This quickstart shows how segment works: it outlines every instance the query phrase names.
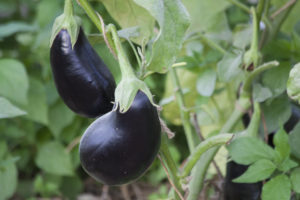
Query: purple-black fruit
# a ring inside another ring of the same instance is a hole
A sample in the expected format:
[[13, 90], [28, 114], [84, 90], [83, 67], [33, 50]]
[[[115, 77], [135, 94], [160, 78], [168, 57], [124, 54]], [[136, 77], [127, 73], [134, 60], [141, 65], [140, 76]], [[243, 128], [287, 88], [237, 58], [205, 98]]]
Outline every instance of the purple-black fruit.
[[79, 150], [81, 163], [86, 172], [95, 179], [107, 185], [121, 185], [135, 180], [145, 173], [157, 155], [160, 145], [161, 137], [160, 133], [161, 129], [157, 111], [155, 107], [150, 102], [147, 96], [143, 92], [138, 92], [129, 110], [125, 113], [121, 113], [118, 111], [112, 111], [102, 116], [92, 123], [85, 132], [81, 140]]
[[114, 101], [115, 82], [113, 77], [109, 70], [90, 44], [84, 34], [83, 30], [80, 29], [77, 40], [73, 48], [72, 47], [70, 36], [67, 30], [63, 29], [57, 34], [51, 47], [50, 58], [53, 75], [56, 87], [61, 97], [67, 106], [76, 113], [86, 117], [97, 117], [110, 111], [113, 106], [112, 101]]

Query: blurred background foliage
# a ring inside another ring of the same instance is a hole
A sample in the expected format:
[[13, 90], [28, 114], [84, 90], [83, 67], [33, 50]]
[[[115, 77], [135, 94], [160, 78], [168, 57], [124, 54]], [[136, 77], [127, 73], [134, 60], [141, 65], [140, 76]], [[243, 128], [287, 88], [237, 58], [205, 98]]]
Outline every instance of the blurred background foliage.
[[[82, 194], [98, 196], [102, 195], [102, 185], [92, 180], [80, 167], [78, 152], [78, 142], [83, 132], [92, 121], [76, 115], [65, 106], [57, 94], [51, 74], [49, 58], [49, 40], [54, 19], [63, 12], [64, 0], [1, 0], [0, 6], [0, 199], [35, 199], [39, 197], [56, 197], [64, 199], [74, 199]], [[185, 67], [178, 67], [178, 73], [184, 93], [187, 108], [195, 115], [204, 137], [215, 134], [225, 122], [233, 109], [239, 85], [243, 77], [242, 56], [251, 41], [252, 26], [249, 14], [225, 0], [182, 0], [191, 16], [191, 25], [187, 32], [184, 45], [176, 62], [187, 62]], [[278, 121], [286, 122], [292, 112], [285, 91], [287, 78], [292, 65], [300, 58], [300, 6], [298, 2], [280, 28], [280, 33], [269, 40], [262, 50], [265, 60], [278, 59], [282, 66], [264, 73], [255, 83], [253, 96], [257, 101], [262, 102], [268, 131], [278, 129]], [[163, 107], [162, 116], [177, 136], [170, 142], [170, 151], [179, 165], [189, 154], [182, 127], [179, 109], [174, 99], [174, 90], [172, 81], [168, 74], [155, 74], [145, 79], [156, 99]], [[157, 25], [151, 16], [132, 1], [114, 0], [91, 1], [93, 8], [101, 14], [106, 24], [113, 23], [123, 29], [140, 25], [143, 29], [143, 35], [152, 39], [151, 32]], [[125, 188], [138, 196], [140, 192], [149, 199], [166, 198], [169, 186], [165, 173], [157, 159], [147, 174], [136, 183]], [[118, 82], [120, 76], [118, 64], [103, 42], [95, 40], [95, 34], [99, 33], [80, 7], [74, 2], [76, 15], [80, 16], [85, 33], [92, 34], [90, 40], [101, 57], [110, 69]], [[224, 175], [227, 152], [224, 148], [215, 159]], [[113, 188], [109, 190], [114, 199], [123, 198], [125, 189]], [[271, 0], [270, 12], [274, 12], [284, 4], [286, 0]], [[130, 45], [126, 44], [128, 54], [133, 65], [138, 66]], [[223, 46], [226, 51], [213, 48], [210, 41]], [[212, 179], [216, 176], [215, 168], [211, 167], [208, 177]], [[255, 0], [244, 1], [245, 5], [257, 5]], [[134, 4], [135, 16], [128, 8]], [[235, 131], [244, 129], [241, 122]], [[135, 42], [139, 43], [140, 39], [136, 37]], [[262, 31], [265, 25], [261, 24]], [[114, 7], [111, 2], [118, 6]]]

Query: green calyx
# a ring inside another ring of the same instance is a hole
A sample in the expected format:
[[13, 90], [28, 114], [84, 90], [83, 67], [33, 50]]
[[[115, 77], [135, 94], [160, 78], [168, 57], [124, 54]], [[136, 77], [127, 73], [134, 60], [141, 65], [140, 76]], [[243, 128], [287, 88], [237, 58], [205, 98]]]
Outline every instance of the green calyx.
[[52, 33], [50, 39], [50, 47], [52, 46], [53, 42], [57, 35], [62, 29], [66, 29], [70, 35], [72, 47], [73, 48], [77, 40], [77, 39], [79, 32], [81, 21], [80, 23], [80, 18], [76, 16], [74, 16], [73, 11], [73, 9], [72, 0], [65, 0], [65, 2], [64, 13], [56, 18], [52, 28]]
[[111, 25], [108, 25], [107, 29], [112, 35], [113, 40], [117, 54], [122, 76], [121, 80], [117, 87], [115, 91], [115, 106], [114, 110], [117, 110], [119, 108], [120, 113], [125, 113], [130, 107], [138, 91], [140, 90], [146, 94], [150, 101], [154, 106], [157, 106], [153, 101], [152, 95], [149, 89], [145, 83], [137, 78], [132, 68], [131, 64], [130, 64], [124, 51], [122, 45], [118, 36], [116, 28], [114, 25], [110, 24]]

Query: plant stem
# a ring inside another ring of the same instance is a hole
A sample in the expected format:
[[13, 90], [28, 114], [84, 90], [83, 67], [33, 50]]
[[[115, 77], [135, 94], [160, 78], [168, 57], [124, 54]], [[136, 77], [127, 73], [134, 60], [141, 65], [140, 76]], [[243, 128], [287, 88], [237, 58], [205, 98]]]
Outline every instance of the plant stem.
[[[88, 16], [97, 28], [101, 34], [103, 34], [105, 40], [105, 35], [106, 35], [105, 31], [97, 14], [93, 9], [87, 0], [77, 0], [77, 2], [84, 10]], [[112, 46], [113, 48], [113, 43], [112, 39], [108, 34], [107, 39], [108, 47], [113, 55], [114, 55], [114, 49], [111, 49]]]
[[202, 142], [197, 146], [195, 150], [189, 157], [186, 163], [182, 173], [180, 178], [184, 178], [189, 175], [191, 171], [198, 161], [203, 153], [214, 147], [222, 145], [227, 143], [233, 138], [233, 134], [229, 134], [223, 133], [223, 134], [211, 137], [210, 137]]
[[117, 51], [117, 55], [120, 66], [122, 77], [135, 77], [135, 75], [130, 63], [129, 60], [128, 60], [123, 48], [119, 37], [117, 33], [116, 27], [112, 24], [111, 24], [107, 26], [107, 30], [112, 34], [113, 41], [114, 43], [114, 47], [115, 47]]
[[216, 49], [218, 51], [222, 54], [226, 54], [227, 51], [222, 47], [220, 45], [204, 36], [205, 35], [201, 33], [199, 34], [198, 34], [201, 40], [203, 40], [206, 44], [212, 48]]
[[256, 11], [257, 9], [257, 18], [258, 22], [260, 22], [264, 11], [265, 5], [265, 0], [259, 0], [258, 3]]
[[237, 0], [226, 0], [229, 2], [233, 4], [246, 12], [250, 13], [250, 10], [246, 5], [242, 3]]
[[251, 118], [250, 124], [249, 125], [247, 129], [247, 135], [251, 137], [256, 137], [258, 136], [259, 124], [260, 126], [261, 113], [260, 106], [258, 102], [255, 102], [254, 105], [254, 112]]
[[[193, 177], [189, 185], [190, 192], [188, 197], [187, 200], [197, 200], [200, 192], [202, 190], [206, 172], [209, 166], [209, 165], [218, 151], [219, 149], [218, 147], [214, 147], [202, 155], [199, 161], [198, 161], [196, 169], [192, 171], [194, 171]], [[251, 105], [250, 97], [248, 96], [241, 96], [238, 101], [235, 107], [235, 109], [231, 115], [229, 119], [222, 128], [219, 134], [231, 132], [237, 122], [242, 116], [246, 110], [248, 110]]]
[[[179, 178], [178, 179], [177, 172], [177, 167], [175, 162], [172, 157], [168, 147], [167, 140], [166, 136], [164, 134], [162, 137], [162, 141], [160, 150], [160, 154], [162, 158], [165, 162], [170, 173], [171, 177], [171, 179], [173, 182], [178, 191], [182, 194], [182, 189]], [[176, 192], [175, 194], [175, 198], [178, 199], [179, 199], [179, 197]]]
[[193, 132], [189, 117], [189, 113], [190, 112], [186, 111], [185, 106], [184, 97], [180, 83], [176, 72], [176, 68], [170, 67], [170, 73], [173, 83], [175, 89], [175, 93], [176, 99], [178, 103], [180, 111], [181, 118], [183, 125], [184, 130], [187, 140], [188, 145], [190, 152], [194, 152], [193, 151], [196, 145], [195, 141], [193, 137]]
[[72, 0], [65, 0], [64, 7], [64, 13], [66, 17], [73, 17], [73, 9]]
[[243, 88], [243, 92], [246, 93], [250, 94], [251, 93], [251, 89], [252, 83], [254, 79], [255, 78], [260, 74], [265, 71], [274, 67], [278, 66], [279, 64], [279, 62], [277, 61], [270, 61], [272, 62], [265, 63], [259, 67], [257, 68], [253, 71], [251, 73], [247, 78], [244, 84]]

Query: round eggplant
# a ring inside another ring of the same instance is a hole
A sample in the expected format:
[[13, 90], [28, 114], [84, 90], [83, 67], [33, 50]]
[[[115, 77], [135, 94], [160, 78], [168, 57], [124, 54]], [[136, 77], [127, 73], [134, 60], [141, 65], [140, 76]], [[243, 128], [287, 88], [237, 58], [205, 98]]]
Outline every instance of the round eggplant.
[[107, 185], [121, 185], [135, 180], [141, 176], [149, 167], [157, 155], [160, 145], [161, 140], [160, 135], [161, 129], [157, 111], [155, 107], [150, 102], [147, 96], [143, 93], [139, 91], [136, 96], [130, 108], [127, 112], [123, 113], [114, 110], [102, 116], [92, 123], [85, 132], [81, 140], [79, 150], [81, 163], [86, 172], [95, 179]]
[[80, 115], [93, 118], [109, 112], [113, 106], [115, 86], [116, 87], [114, 79], [110, 71], [89, 43], [82, 29], [80, 29], [77, 40], [73, 48], [72, 47], [70, 36], [67, 30], [62, 29], [55, 38], [50, 51], [50, 60], [55, 84], [59, 94], [65, 103], [71, 110]]

